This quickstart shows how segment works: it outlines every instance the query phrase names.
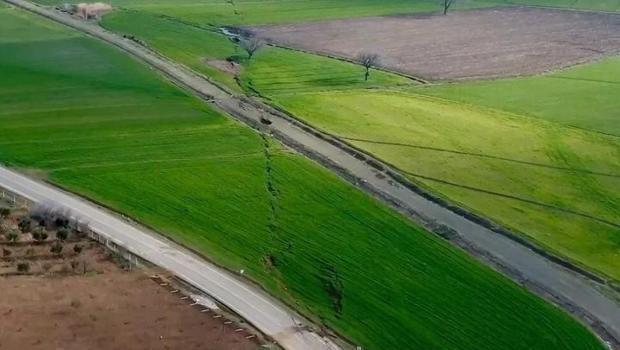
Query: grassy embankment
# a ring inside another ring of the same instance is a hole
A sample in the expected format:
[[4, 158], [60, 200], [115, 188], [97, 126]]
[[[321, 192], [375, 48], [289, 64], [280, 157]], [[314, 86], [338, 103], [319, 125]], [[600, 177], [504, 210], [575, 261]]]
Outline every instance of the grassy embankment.
[[11, 166], [37, 170], [47, 175], [49, 180], [100, 201], [157, 228], [233, 270], [245, 269], [247, 276], [307, 314], [312, 315], [369, 349], [602, 349], [602, 345], [585, 328], [565, 314], [419, 228], [315, 164], [223, 116], [158, 78], [151, 70], [109, 46], [18, 10], [4, 9], [0, 11], [0, 137], [0, 159]]

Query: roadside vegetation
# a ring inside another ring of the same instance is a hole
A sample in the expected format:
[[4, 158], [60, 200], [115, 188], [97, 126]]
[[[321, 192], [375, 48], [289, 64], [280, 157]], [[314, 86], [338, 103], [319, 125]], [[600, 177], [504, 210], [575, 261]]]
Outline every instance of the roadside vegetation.
[[[573, 318], [420, 228], [316, 164], [224, 116], [157, 77], [151, 70], [111, 47], [16, 9], [1, 9], [0, 14], [0, 106], [0, 159], [10, 166], [36, 170], [50, 181], [97, 200], [156, 228], [233, 270], [245, 269], [245, 275], [306, 314], [370, 349], [436, 348], [441, 349], [604, 349], [596, 337]], [[256, 65], [269, 49], [258, 52], [249, 66]], [[361, 68], [354, 78], [363, 81], [365, 72]], [[370, 82], [384, 75], [372, 73]]]

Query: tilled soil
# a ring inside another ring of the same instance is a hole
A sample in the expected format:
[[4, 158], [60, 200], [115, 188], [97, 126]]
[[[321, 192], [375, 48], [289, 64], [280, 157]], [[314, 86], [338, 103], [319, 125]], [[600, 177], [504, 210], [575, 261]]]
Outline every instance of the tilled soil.
[[443, 80], [524, 75], [539, 73], [572, 65], [620, 51], [620, 14], [586, 12], [520, 7], [511, 7], [455, 12], [446, 15], [422, 15], [375, 17], [256, 27], [251, 29], [259, 36], [286, 46], [350, 58], [354, 58], [361, 52], [378, 53], [384, 67], [432, 80]]
[[[14, 350], [49, 349], [79, 350], [136, 349], [200, 349], [243, 350], [258, 349], [260, 345], [255, 339], [246, 339], [248, 332], [235, 330], [239, 327], [210, 312], [203, 313], [197, 306], [190, 306], [190, 300], [182, 300], [179, 293], [172, 293], [168, 288], [162, 287], [149, 278], [143, 271], [126, 272], [121, 270], [107, 257], [107, 253], [101, 248], [88, 248], [80, 255], [89, 259], [89, 270], [86, 274], [66, 272], [60, 273], [49, 272], [45, 275], [29, 275], [0, 277], [0, 349]], [[58, 259], [47, 260], [55, 265]], [[11, 247], [17, 256], [17, 248]]]

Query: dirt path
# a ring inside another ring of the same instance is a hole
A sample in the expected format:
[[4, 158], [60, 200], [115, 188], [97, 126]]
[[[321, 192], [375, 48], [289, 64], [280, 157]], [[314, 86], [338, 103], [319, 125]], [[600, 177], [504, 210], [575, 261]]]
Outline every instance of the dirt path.
[[[292, 147], [334, 170], [347, 180], [384, 199], [387, 203], [415, 216], [428, 227], [443, 232], [449, 231], [454, 242], [466, 248], [480, 259], [501, 270], [536, 293], [562, 306], [595, 329], [601, 337], [620, 348], [620, 305], [606, 293], [610, 290], [601, 285], [597, 285], [589, 278], [566, 268], [527, 246], [492, 229], [487, 225], [454, 208], [450, 209], [420, 193], [409, 183], [397, 172], [374, 159], [351, 149], [339, 141], [321, 133], [259, 103], [240, 96], [233, 95], [201, 76], [131, 41], [112, 34], [97, 26], [85, 23], [22, 0], [4, 0], [10, 3], [77, 29], [118, 47], [142, 60], [168, 77], [177, 84], [190, 90], [229, 114], [254, 127], [270, 133]], [[0, 168], [0, 185], [10, 188], [31, 199], [42, 200], [53, 197], [79, 214], [96, 218], [91, 222], [101, 222], [99, 230], [108, 235], [122, 237], [121, 243], [129, 249], [182, 276], [190, 274], [196, 279], [186, 278], [203, 290], [213, 289], [212, 285], [199, 283], [207, 277], [191, 266], [206, 262], [192, 260], [190, 265], [182, 249], [175, 246], [161, 250], [162, 240], [143, 230], [125, 226], [115, 217], [105, 213], [83, 200], [64, 194], [50, 185], [36, 183], [16, 173]], [[250, 321], [257, 327], [280, 342], [284, 347], [292, 349], [319, 349], [321, 345], [306, 342], [319, 339], [314, 332], [298, 332], [291, 335], [291, 314], [267, 298], [255, 299], [254, 292], [247, 299], [237, 300], [243, 293], [239, 281], [225, 283], [210, 294]], [[256, 315], [257, 309], [274, 315]], [[261, 124], [261, 118], [270, 120], [270, 125]]]

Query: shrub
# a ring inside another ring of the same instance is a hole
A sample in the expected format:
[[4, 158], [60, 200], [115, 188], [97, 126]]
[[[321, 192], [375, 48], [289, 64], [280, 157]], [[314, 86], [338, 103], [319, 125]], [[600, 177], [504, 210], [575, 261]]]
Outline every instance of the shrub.
[[69, 234], [68, 230], [64, 229], [59, 229], [56, 234], [56, 238], [61, 241], [65, 241], [68, 238]]
[[50, 251], [54, 254], [59, 255], [62, 253], [63, 247], [61, 243], [57, 242], [56, 242], [51, 246]]
[[27, 262], [20, 262], [22, 263], [18, 263], [17, 267], [17, 271], [22, 273], [26, 273], [30, 271], [30, 264]]
[[21, 231], [21, 232], [26, 233], [30, 232], [32, 229], [32, 220], [27, 216], [22, 216], [19, 221], [18, 226]]
[[33, 230], [32, 235], [34, 240], [39, 242], [44, 241], [48, 238], [49, 235], [43, 227], [38, 227]]
[[80, 254], [82, 252], [83, 248], [81, 245], [77, 244], [75, 246], [74, 244], [73, 250], [76, 254]]
[[7, 234], [7, 239], [12, 242], [16, 242], [18, 238], [19, 235], [18, 234], [14, 229]]
[[6, 218], [10, 215], [11, 211], [10, 209], [6, 208], [0, 208], [0, 218]]

